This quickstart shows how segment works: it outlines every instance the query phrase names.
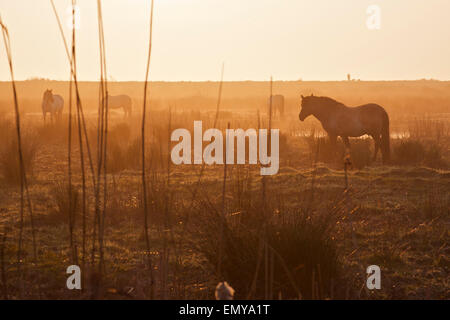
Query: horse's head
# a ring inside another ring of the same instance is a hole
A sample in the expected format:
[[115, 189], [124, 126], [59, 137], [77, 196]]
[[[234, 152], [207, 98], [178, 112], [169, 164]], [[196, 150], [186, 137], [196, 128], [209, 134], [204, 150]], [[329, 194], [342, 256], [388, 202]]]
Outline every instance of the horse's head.
[[47, 89], [44, 93], [43, 98], [43, 105], [52, 104], [54, 100], [52, 90]]
[[313, 94], [310, 96], [305, 96], [301, 95], [302, 102], [301, 100], [301, 111], [299, 115], [299, 119], [302, 121], [303, 121], [309, 116], [312, 114], [313, 114], [314, 102], [315, 98]]

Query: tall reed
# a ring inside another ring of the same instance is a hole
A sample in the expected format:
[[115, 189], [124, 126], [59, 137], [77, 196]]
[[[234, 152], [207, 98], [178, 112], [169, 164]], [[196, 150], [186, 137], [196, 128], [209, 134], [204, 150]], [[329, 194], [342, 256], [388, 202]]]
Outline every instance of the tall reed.
[[[95, 178], [94, 169], [91, 152], [84, 114], [79, 88], [76, 67], [76, 58], [75, 9], [76, 1], [72, 0], [72, 42], [70, 50], [63, 30], [62, 25], [53, 0], [50, 0], [52, 7], [65, 49], [70, 68], [71, 80], [69, 84], [69, 93], [70, 97], [69, 108], [70, 106], [69, 115], [69, 124], [68, 128], [71, 137], [71, 130], [72, 118], [71, 114], [72, 94], [72, 83], [75, 90], [75, 94], [77, 110], [78, 126], [78, 135], [80, 146], [80, 156], [82, 153], [81, 161], [83, 183], [83, 228], [85, 229], [86, 209], [86, 185], [84, 167], [84, 152], [82, 151], [83, 139], [80, 139], [80, 125], [81, 125], [86, 146], [94, 191], [97, 185]], [[72, 176], [71, 159], [71, 138], [70, 136], [68, 146], [68, 174], [70, 181]], [[86, 232], [84, 229], [83, 238], [83, 242], [85, 245]], [[83, 254], [83, 261], [85, 258], [85, 248], [83, 248], [84, 253]], [[72, 256], [74, 251], [72, 247]]]
[[[101, 136], [96, 139], [101, 142], [99, 148], [99, 154], [103, 153], [103, 155], [99, 158], [103, 160], [103, 168], [102, 167], [99, 161], [97, 181], [100, 183], [101, 170], [103, 169], [103, 204], [102, 214], [98, 216], [99, 251], [99, 269], [98, 271], [101, 278], [104, 262], [104, 233], [106, 213], [107, 203], [107, 168], [108, 124], [108, 88], [106, 62], [106, 53], [104, 36], [103, 21], [102, 9], [100, 0], [97, 0], [98, 21], [99, 37], [99, 43], [101, 67], [100, 74], [101, 74], [100, 81], [101, 114], [102, 116], [100, 122], [101, 125], [98, 132]], [[99, 202], [98, 198], [95, 202]]]
[[[27, 178], [25, 170], [22, 147], [22, 138], [20, 116], [16, 84], [15, 82], [13, 62], [11, 48], [10, 38], [8, 30], [0, 15], [0, 25], [2, 32], [3, 39], [10, 72], [13, 95], [14, 103], [15, 120], [17, 136], [17, 143], [19, 160], [20, 176], [21, 176], [20, 183], [20, 224], [18, 254], [17, 260], [18, 264], [18, 272], [21, 279], [22, 279], [21, 269], [22, 259], [23, 223], [23, 216], [25, 204], [25, 194], [30, 216], [30, 220], [32, 236], [33, 254], [34, 263], [37, 264], [37, 248], [32, 205], [29, 191]], [[21, 289], [22, 285], [20, 285]]]
[[144, 215], [144, 230], [146, 246], [146, 253], [149, 271], [150, 271], [150, 280], [151, 282], [150, 297], [153, 298], [153, 271], [152, 260], [150, 254], [149, 226], [148, 219], [147, 181], [146, 174], [145, 151], [145, 133], [146, 123], [147, 101], [147, 97], [148, 81], [150, 69], [152, 47], [153, 25], [153, 16], [154, 4], [153, 0], [151, 0], [150, 19], [149, 42], [148, 54], [146, 71], [145, 76], [143, 100], [142, 120], [141, 125], [141, 154], [142, 168], [141, 176], [143, 193]]

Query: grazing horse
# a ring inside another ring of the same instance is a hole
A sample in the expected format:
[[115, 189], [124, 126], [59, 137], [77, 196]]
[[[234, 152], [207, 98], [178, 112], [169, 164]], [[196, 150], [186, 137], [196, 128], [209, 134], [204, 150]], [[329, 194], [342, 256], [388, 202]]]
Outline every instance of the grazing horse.
[[53, 95], [52, 90], [47, 89], [44, 93], [42, 103], [42, 110], [44, 119], [44, 123], [45, 123], [47, 111], [51, 114], [51, 118], [52, 124], [55, 116], [56, 116], [56, 119], [61, 119], [63, 109], [64, 105], [64, 101], [62, 97], [59, 95]]
[[131, 116], [132, 108], [132, 101], [130, 97], [126, 95], [122, 95], [114, 96], [109, 95], [107, 96], [108, 108], [111, 109], [118, 109], [122, 108], [124, 112], [124, 116], [126, 117], [130, 117]]
[[268, 107], [269, 109], [272, 102], [272, 115], [276, 117], [277, 111], [281, 118], [284, 114], [284, 109], [285, 99], [283, 95], [272, 95], [272, 96], [268, 98], [268, 103], [267, 101]]
[[304, 97], [302, 94], [301, 111], [298, 118], [303, 121], [310, 115], [314, 115], [321, 123], [324, 129], [328, 133], [331, 142], [334, 147], [336, 143], [337, 135], [341, 137], [346, 147], [350, 149], [349, 137], [358, 137], [368, 133], [375, 141], [375, 151], [373, 159], [375, 160], [379, 149], [381, 149], [383, 161], [384, 164], [388, 162], [390, 158], [389, 118], [387, 113], [384, 108], [376, 104], [367, 104], [355, 107], [349, 107], [328, 97], [320, 97], [312, 95]]

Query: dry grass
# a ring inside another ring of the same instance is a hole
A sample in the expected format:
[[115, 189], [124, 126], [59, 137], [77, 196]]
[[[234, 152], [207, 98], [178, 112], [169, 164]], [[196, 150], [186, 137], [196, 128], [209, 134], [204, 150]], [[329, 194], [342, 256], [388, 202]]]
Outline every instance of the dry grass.
[[426, 143], [421, 140], [407, 139], [402, 139], [393, 145], [394, 161], [397, 165], [423, 165], [435, 168], [448, 168], [448, 162], [444, 159], [442, 146], [436, 142]]
[[[346, 149], [340, 138], [335, 148], [332, 147], [328, 137], [317, 137], [312, 133], [305, 138], [309, 148], [311, 162], [316, 160], [343, 169], [343, 160], [346, 153]], [[351, 145], [350, 154], [352, 166], [357, 169], [361, 169], [372, 164], [374, 150], [373, 149], [373, 140], [370, 138], [361, 138], [359, 139], [351, 139], [350, 142]], [[378, 159], [380, 159], [380, 154], [378, 154]]]
[[[313, 218], [309, 213], [300, 211], [288, 212], [277, 211], [272, 213], [267, 224], [261, 218], [261, 207], [253, 206], [248, 208], [244, 208], [233, 216], [228, 218], [225, 222], [223, 269], [223, 276], [237, 291], [236, 298], [261, 299], [265, 297], [266, 274], [261, 263], [262, 235], [261, 230], [266, 230], [267, 245], [270, 251], [270, 265], [269, 276], [270, 298], [281, 297], [289, 299], [301, 297], [305, 299], [322, 298], [330, 298], [332, 290], [330, 283], [339, 283], [338, 270], [342, 267], [339, 262], [336, 245], [332, 238], [332, 233], [337, 219], [327, 212], [315, 213]], [[211, 208], [204, 213], [198, 213], [199, 223], [197, 225], [199, 237], [195, 239], [197, 246], [213, 268], [217, 265], [218, 242], [217, 237], [221, 220], [220, 216], [213, 213], [215, 209]], [[236, 224], [236, 218], [243, 222]]]
[[[385, 276], [390, 279], [398, 268], [422, 268], [416, 261], [427, 252], [421, 242], [426, 235], [404, 236], [426, 220], [431, 236], [437, 238], [429, 243], [434, 249], [429, 268], [444, 270], [446, 251], [437, 251], [445, 239], [439, 226], [448, 222], [448, 197], [445, 192], [448, 172], [409, 166], [393, 168], [370, 165], [349, 171], [349, 187], [356, 192], [343, 207], [344, 176], [338, 164], [320, 165], [311, 171], [310, 155], [312, 151], [305, 140], [287, 135], [284, 142], [286, 150], [295, 145], [289, 167], [285, 161], [278, 175], [269, 180], [266, 201], [271, 218], [267, 220], [267, 239], [274, 256], [268, 255], [269, 284], [273, 297], [297, 297], [297, 290], [306, 298], [366, 298], [358, 290], [362, 280], [352, 275], [363, 271], [365, 264], [377, 261], [390, 267]], [[217, 239], [222, 203], [222, 166], [206, 166], [199, 194], [191, 207], [192, 193], [197, 183], [199, 166], [172, 166], [169, 175], [171, 185], [167, 185], [167, 138], [158, 134], [167, 131], [167, 114], [154, 115], [152, 121], [160, 124], [156, 131], [148, 133], [148, 160], [148, 181], [149, 221], [149, 237], [154, 265], [154, 298], [212, 298], [217, 278]], [[105, 274], [101, 288], [95, 280], [86, 283], [86, 293], [75, 297], [89, 298], [96, 287], [96, 295], [103, 298], [149, 298], [150, 285], [143, 257], [146, 247], [143, 231], [142, 196], [139, 180], [140, 141], [131, 130], [118, 119], [111, 126], [108, 152], [112, 152], [114, 143], [120, 144], [124, 160], [110, 153], [109, 158], [117, 161], [125, 170], [107, 173], [108, 191], [107, 216], [105, 220], [105, 263], [111, 271]], [[225, 194], [225, 209], [226, 217], [222, 274], [237, 291], [236, 296], [265, 297], [265, 258], [257, 274], [255, 289], [251, 289], [256, 270], [260, 245], [259, 231], [264, 223], [261, 206], [261, 180], [256, 167], [230, 166], [227, 175], [227, 190]], [[60, 257], [69, 257], [68, 193], [64, 184], [56, 184], [47, 178], [49, 170], [63, 178], [67, 175], [64, 167], [42, 161], [64, 146], [51, 142], [34, 161], [35, 182], [31, 190], [38, 214], [41, 268], [49, 272], [42, 275], [43, 297], [73, 297], [54, 281], [44, 281], [67, 264]], [[14, 258], [17, 247], [7, 240], [4, 260], [10, 296], [17, 296], [17, 290], [10, 285], [17, 280], [14, 275]], [[15, 226], [12, 211], [18, 199], [10, 185], [5, 190], [9, 200], [4, 203], [8, 225]], [[80, 205], [75, 205], [74, 241], [80, 248], [81, 232]], [[89, 185], [87, 231], [92, 229], [95, 198]], [[81, 172], [74, 166], [73, 191], [78, 190], [78, 200], [72, 199], [73, 204], [80, 203]], [[401, 221], [394, 223], [401, 231], [384, 233], [391, 227], [383, 221], [398, 216]], [[340, 219], [325, 220], [340, 202]], [[413, 293], [400, 293], [399, 298], [424, 295], [418, 288]], [[382, 298], [388, 298], [399, 293], [386, 289]], [[18, 227], [11, 227], [9, 240], [17, 236]], [[43, 126], [38, 121], [27, 122], [27, 128]], [[443, 291], [431, 289], [431, 296], [440, 297]], [[91, 249], [92, 233], [87, 233], [87, 247]], [[36, 279], [26, 278], [32, 288], [36, 288]], [[187, 216], [191, 218], [184, 234], [183, 227]], [[415, 287], [425, 286], [424, 281], [415, 280]], [[437, 185], [427, 197], [430, 183]], [[408, 243], [415, 251], [403, 252]], [[175, 118], [178, 126], [190, 127]], [[64, 151], [57, 160], [65, 163]], [[24, 252], [31, 250], [27, 240]], [[402, 278], [405, 286], [412, 281]], [[350, 215], [352, 208], [360, 208]], [[418, 279], [427, 279], [425, 274]]]
[[[18, 149], [17, 139], [14, 135], [12, 130], [4, 130], [9, 132], [2, 137], [6, 138], [0, 148], [0, 171], [5, 183], [13, 185], [19, 185], [21, 182], [21, 174], [19, 158], [17, 151]], [[36, 155], [41, 143], [33, 132], [29, 132], [23, 135], [22, 149], [24, 166], [27, 173], [32, 178]]]
[[76, 224], [76, 220], [80, 218], [80, 199], [79, 190], [74, 186], [69, 187], [68, 183], [62, 183], [60, 182], [55, 185], [51, 192], [54, 198], [56, 204], [57, 210], [58, 220], [65, 222], [67, 222], [72, 218], [72, 224]]

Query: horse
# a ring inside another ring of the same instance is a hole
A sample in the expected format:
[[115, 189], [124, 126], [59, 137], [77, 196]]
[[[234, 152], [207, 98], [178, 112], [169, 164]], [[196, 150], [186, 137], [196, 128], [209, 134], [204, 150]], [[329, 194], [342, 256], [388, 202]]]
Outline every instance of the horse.
[[272, 115], [276, 117], [277, 111], [281, 118], [284, 114], [284, 109], [285, 99], [283, 95], [272, 95], [272, 96], [268, 98], [268, 102], [267, 103], [269, 109], [271, 104], [272, 104]]
[[55, 115], [57, 119], [61, 119], [64, 103], [62, 96], [58, 95], [53, 95], [52, 90], [47, 89], [44, 93], [42, 103], [42, 110], [44, 119], [44, 123], [45, 123], [47, 111], [51, 114], [51, 118], [52, 124]]
[[131, 116], [132, 108], [132, 102], [131, 98], [127, 95], [121, 95], [113, 96], [109, 95], [107, 96], [108, 108], [113, 109], [118, 109], [122, 108], [124, 112], [124, 116], [126, 117], [130, 117]]
[[300, 121], [304, 121], [308, 116], [313, 115], [321, 122], [323, 128], [328, 134], [332, 145], [335, 146], [337, 138], [339, 135], [347, 148], [350, 149], [349, 137], [358, 137], [366, 134], [371, 136], [375, 143], [375, 150], [373, 160], [375, 162], [379, 149], [381, 149], [383, 164], [389, 163], [390, 157], [389, 117], [384, 108], [377, 104], [371, 103], [355, 107], [348, 107], [341, 103], [329, 97], [321, 97], [312, 95], [305, 97], [301, 94], [301, 111], [299, 114]]

